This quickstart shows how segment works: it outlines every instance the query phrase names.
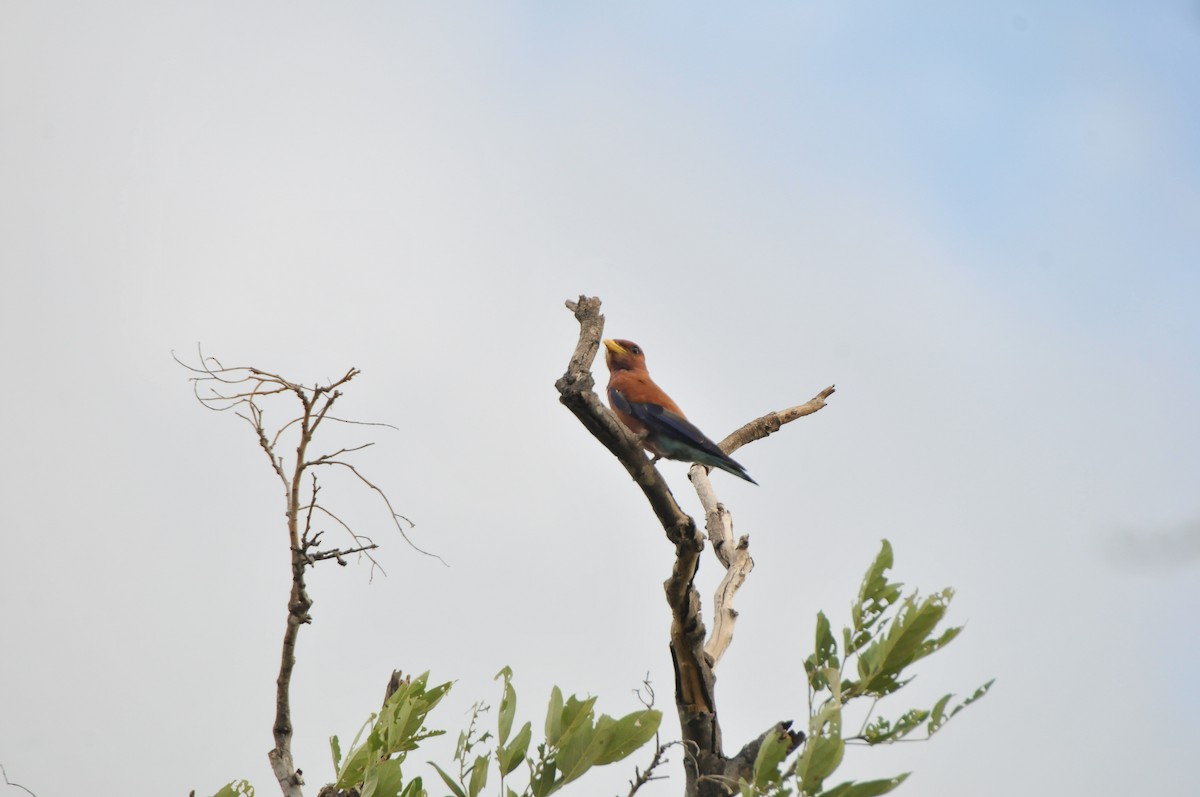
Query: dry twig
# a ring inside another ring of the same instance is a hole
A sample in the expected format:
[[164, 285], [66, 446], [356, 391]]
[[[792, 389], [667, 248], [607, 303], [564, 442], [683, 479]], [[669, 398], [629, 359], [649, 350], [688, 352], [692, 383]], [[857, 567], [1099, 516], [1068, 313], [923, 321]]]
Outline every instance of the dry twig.
[[3, 775], [5, 784], [22, 789], [32, 797], [38, 797], [35, 793], [23, 785], [10, 781], [7, 776], [7, 773], [3, 765], [0, 765], [0, 774]]

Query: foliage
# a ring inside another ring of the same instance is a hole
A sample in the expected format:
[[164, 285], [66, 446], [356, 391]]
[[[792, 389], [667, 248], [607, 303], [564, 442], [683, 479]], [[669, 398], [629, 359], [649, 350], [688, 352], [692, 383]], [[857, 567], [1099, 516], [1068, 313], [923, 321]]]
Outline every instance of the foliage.
[[253, 787], [247, 780], [240, 780], [228, 783], [217, 792], [213, 797], [254, 797], [255, 792]]
[[[505, 797], [547, 797], [592, 768], [622, 760], [654, 737], [661, 721], [661, 712], [651, 709], [637, 710], [617, 720], [607, 715], [594, 716], [595, 698], [564, 697], [558, 686], [553, 688], [545, 720], [544, 741], [537, 745], [535, 755], [529, 755], [533, 725], [527, 721], [513, 734], [517, 703], [511, 670], [506, 667], [495, 677], [504, 680], [495, 733], [477, 730], [477, 720], [489, 709], [481, 704], [475, 705], [468, 728], [460, 734], [454, 757], [454, 774], [433, 762], [429, 762], [454, 797], [477, 797], [486, 786], [494, 763], [499, 779], [499, 793]], [[333, 787], [342, 794], [355, 789], [360, 797], [429, 797], [420, 777], [405, 782], [402, 769], [406, 756], [424, 740], [445, 732], [426, 728], [427, 715], [450, 690], [450, 682], [428, 688], [428, 672], [401, 684], [378, 715], [372, 715], [360, 730], [344, 758], [338, 736], [330, 738], [336, 777]], [[509, 786], [509, 777], [524, 764], [528, 773], [527, 784], [520, 792]], [[234, 797], [235, 793], [223, 793], [218, 797]]]
[[[813, 652], [804, 662], [808, 683], [810, 717], [806, 739], [790, 767], [782, 768], [788, 756], [787, 736], [768, 737], [759, 750], [752, 783], [741, 783], [742, 796], [767, 795], [774, 797], [875, 797], [896, 789], [907, 777], [907, 773], [891, 778], [858, 783], [851, 781], [826, 789], [824, 783], [841, 764], [847, 742], [874, 745], [899, 742], [924, 727], [924, 740], [934, 736], [950, 718], [986, 694], [994, 681], [988, 681], [965, 700], [948, 710], [953, 694], [944, 695], [929, 709], [912, 709], [891, 720], [881, 716], [870, 719], [877, 702], [899, 691], [913, 679], [907, 668], [944, 647], [961, 633], [961, 626], [937, 632], [954, 594], [949, 587], [922, 599], [916, 590], [903, 597], [902, 583], [889, 581], [886, 573], [893, 565], [892, 547], [885, 539], [878, 555], [868, 569], [851, 610], [851, 625], [842, 629], [840, 645], [824, 612], [818, 612]], [[848, 703], [861, 697], [873, 700], [859, 734], [847, 737], [843, 732], [843, 710]], [[855, 659], [854, 677], [846, 677], [849, 660]]]
[[[334, 787], [345, 790], [358, 786], [360, 797], [414, 797], [424, 794], [419, 777], [403, 787], [401, 768], [408, 752], [417, 748], [422, 740], [445, 733], [440, 730], [429, 730], [425, 725], [426, 717], [451, 688], [450, 682], [427, 689], [428, 671], [414, 678], [401, 681], [396, 690], [387, 700], [379, 714], [370, 717], [352, 742], [350, 751], [343, 760], [339, 739], [334, 735], [330, 740], [336, 778]], [[368, 725], [372, 726], [364, 741], [358, 742]]]
[[[573, 695], [565, 700], [558, 686], [552, 689], [544, 726], [544, 741], [537, 745], [535, 757], [528, 754], [532, 736], [532, 724], [526, 721], [509, 741], [515, 717], [517, 697], [511, 681], [512, 671], [506, 667], [495, 676], [503, 681], [503, 694], [498, 713], [495, 751], [474, 755], [473, 750], [491, 737], [490, 733], [474, 735], [474, 721], [482, 709], [477, 705], [470, 729], [460, 737], [455, 759], [459, 764], [459, 774], [456, 779], [431, 762], [455, 797], [477, 797], [485, 785], [491, 761], [495, 760], [500, 778], [500, 794], [504, 797], [546, 797], [587, 772], [590, 768], [620, 761], [654, 738], [661, 721], [661, 712], [646, 708], [616, 719], [606, 715], [594, 716], [595, 697], [580, 699]], [[525, 788], [518, 792], [505, 780], [523, 763], [527, 766], [528, 778]]]

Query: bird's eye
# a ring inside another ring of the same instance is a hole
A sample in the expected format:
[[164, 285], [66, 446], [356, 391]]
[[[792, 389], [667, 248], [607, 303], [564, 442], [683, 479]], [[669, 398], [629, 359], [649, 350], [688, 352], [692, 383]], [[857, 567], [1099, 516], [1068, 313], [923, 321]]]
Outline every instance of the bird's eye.
[[631, 346], [629, 350], [631, 354], [636, 355], [640, 355], [641, 351], [639, 347], [635, 345], [636, 346]]

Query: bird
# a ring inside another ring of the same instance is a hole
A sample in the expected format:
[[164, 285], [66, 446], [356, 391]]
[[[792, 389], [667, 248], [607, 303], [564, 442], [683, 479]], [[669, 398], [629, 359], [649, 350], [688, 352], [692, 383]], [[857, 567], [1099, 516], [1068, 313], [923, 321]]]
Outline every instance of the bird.
[[710, 439], [688, 420], [680, 408], [650, 377], [642, 348], [627, 339], [605, 339], [606, 361], [610, 374], [607, 390], [608, 401], [613, 412], [629, 430], [639, 437], [642, 446], [658, 458], [687, 461], [721, 469], [756, 485], [744, 467], [729, 457]]

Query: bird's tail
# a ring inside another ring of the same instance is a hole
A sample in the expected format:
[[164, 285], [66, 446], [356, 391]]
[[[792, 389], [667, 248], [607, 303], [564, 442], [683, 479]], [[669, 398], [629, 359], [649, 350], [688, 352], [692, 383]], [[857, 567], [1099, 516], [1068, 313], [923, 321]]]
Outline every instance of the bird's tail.
[[702, 464], [720, 469], [730, 473], [753, 484], [757, 485], [757, 482], [751, 478], [743, 466], [731, 458], [723, 455], [719, 457], [706, 452], [703, 459], [701, 460]]

